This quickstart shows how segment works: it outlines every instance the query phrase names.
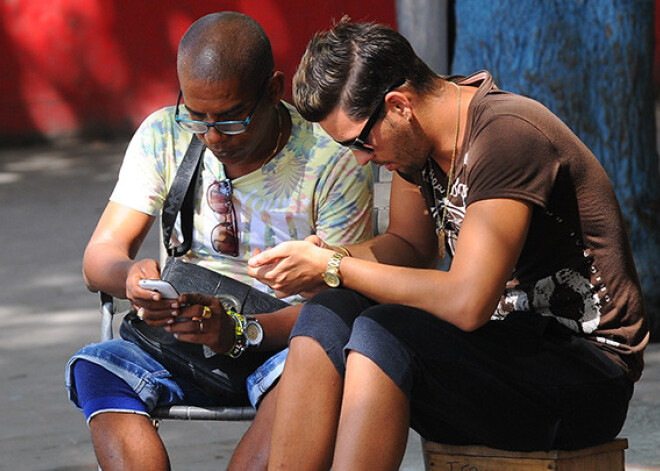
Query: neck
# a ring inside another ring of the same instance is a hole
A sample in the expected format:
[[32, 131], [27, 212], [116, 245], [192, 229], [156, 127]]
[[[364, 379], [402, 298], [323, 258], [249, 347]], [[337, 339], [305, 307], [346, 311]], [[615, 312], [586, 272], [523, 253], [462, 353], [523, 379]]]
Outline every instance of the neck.
[[289, 136], [290, 130], [290, 122], [289, 115], [285, 108], [278, 104], [274, 109], [275, 114], [271, 118], [275, 124], [269, 134], [269, 138], [265, 139], [254, 154], [255, 158], [248, 163], [238, 163], [234, 165], [225, 164], [225, 173], [228, 178], [233, 179], [237, 178], [252, 172], [262, 167], [268, 162], [285, 146]]
[[[460, 93], [461, 97], [459, 110], [459, 92], [456, 85], [443, 80], [439, 92], [429, 101], [428, 114], [429, 135], [432, 143], [431, 156], [445, 173], [449, 173], [455, 144], [456, 144], [456, 157], [460, 154], [465, 130], [469, 105], [475, 92], [472, 87], [461, 87]], [[458, 121], [458, 137], [456, 140], [456, 129]]]

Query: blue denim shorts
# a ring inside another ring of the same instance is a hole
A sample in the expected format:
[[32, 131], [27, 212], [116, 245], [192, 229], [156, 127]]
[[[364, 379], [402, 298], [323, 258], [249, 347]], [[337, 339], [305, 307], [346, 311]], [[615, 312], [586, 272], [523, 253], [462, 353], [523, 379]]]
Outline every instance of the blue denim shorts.
[[[72, 367], [75, 361], [82, 359], [99, 365], [124, 380], [138, 395], [149, 411], [159, 406], [182, 404], [201, 406], [228, 405], [202, 392], [186, 379], [173, 374], [148, 354], [133, 343], [120, 339], [114, 339], [106, 342], [91, 344], [78, 351], [67, 363], [65, 374], [65, 383], [70, 401], [79, 408], [76, 388], [72, 373]], [[257, 407], [264, 394], [273, 386], [281, 374], [288, 351], [287, 348], [274, 355], [247, 378], [246, 384], [248, 393], [245, 401]]]

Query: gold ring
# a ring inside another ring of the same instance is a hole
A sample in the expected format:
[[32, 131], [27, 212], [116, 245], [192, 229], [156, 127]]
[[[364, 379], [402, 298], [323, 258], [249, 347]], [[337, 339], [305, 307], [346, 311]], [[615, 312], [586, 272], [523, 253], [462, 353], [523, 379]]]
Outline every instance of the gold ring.
[[142, 307], [140, 307], [137, 312], [137, 316], [138, 316], [140, 320], [143, 320], [143, 317], [145, 313], [145, 309]]
[[203, 306], [202, 314], [201, 315], [202, 319], [209, 319], [212, 317], [213, 313], [212, 309], [208, 306]]
[[204, 325], [203, 321], [200, 321], [199, 324], [199, 331], [202, 332], [204, 331]]

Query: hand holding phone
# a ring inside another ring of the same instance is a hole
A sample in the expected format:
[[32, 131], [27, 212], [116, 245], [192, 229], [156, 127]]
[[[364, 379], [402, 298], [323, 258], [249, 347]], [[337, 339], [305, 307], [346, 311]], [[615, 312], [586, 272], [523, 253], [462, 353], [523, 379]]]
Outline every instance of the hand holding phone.
[[177, 299], [179, 296], [179, 294], [172, 284], [166, 281], [158, 279], [140, 279], [138, 283], [140, 287], [160, 293], [164, 299]]

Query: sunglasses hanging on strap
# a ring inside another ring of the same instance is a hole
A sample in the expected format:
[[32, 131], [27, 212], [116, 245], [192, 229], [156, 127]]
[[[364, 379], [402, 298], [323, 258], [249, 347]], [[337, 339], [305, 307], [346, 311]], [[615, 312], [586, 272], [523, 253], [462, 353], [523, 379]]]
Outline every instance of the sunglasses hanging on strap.
[[[161, 275], [163, 279], [172, 283], [179, 293], [198, 292], [220, 298], [224, 307], [245, 315], [269, 313], [287, 307], [287, 303], [241, 282], [194, 264], [178, 259], [192, 247], [193, 219], [193, 206], [196, 193], [196, 185], [201, 159], [205, 146], [197, 137], [193, 137], [164, 204], [162, 214], [163, 241], [169, 257]], [[247, 375], [268, 359], [272, 352], [263, 352], [249, 349], [242, 355], [244, 347], [237, 356], [232, 349], [232, 356], [214, 352], [204, 345], [179, 341], [162, 327], [149, 325], [137, 316], [135, 310], [131, 310], [124, 318], [120, 330], [121, 337], [137, 345], [149, 353], [169, 370], [188, 379], [200, 389], [226, 405], [233, 405], [245, 402], [245, 382]], [[174, 223], [180, 211], [183, 239], [182, 243], [174, 248], [170, 246]]]

